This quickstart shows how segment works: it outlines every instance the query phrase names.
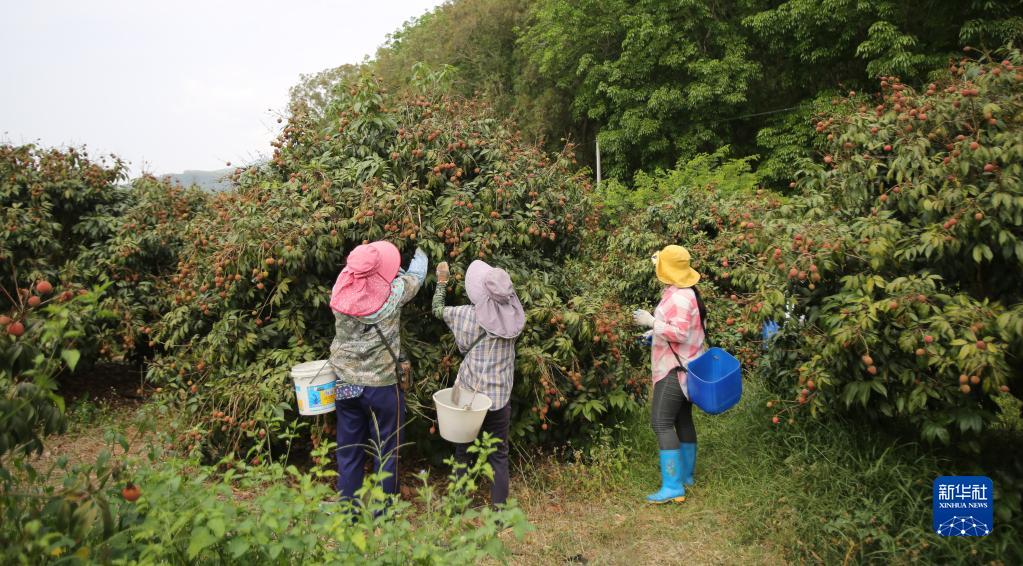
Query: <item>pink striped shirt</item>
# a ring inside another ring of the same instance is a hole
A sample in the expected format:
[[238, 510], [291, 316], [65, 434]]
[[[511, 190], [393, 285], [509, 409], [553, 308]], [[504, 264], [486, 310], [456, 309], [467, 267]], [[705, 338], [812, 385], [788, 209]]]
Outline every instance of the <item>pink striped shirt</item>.
[[[669, 286], [664, 289], [661, 300], [653, 313], [655, 320], [653, 329], [652, 352], [652, 375], [654, 384], [662, 379], [673, 369], [679, 365], [675, 356], [670, 348], [672, 347], [686, 366], [688, 362], [699, 355], [703, 349], [705, 336], [702, 327], [698, 305], [695, 293], [691, 288], [678, 288], [674, 286]], [[686, 372], [678, 372], [678, 377], [683, 392], [687, 392]]]

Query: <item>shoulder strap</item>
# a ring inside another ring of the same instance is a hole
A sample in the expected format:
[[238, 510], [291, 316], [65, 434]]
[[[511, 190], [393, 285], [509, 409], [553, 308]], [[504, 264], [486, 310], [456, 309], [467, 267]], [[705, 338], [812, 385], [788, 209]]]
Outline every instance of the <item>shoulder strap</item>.
[[470, 345], [463, 354], [463, 357], [465, 357], [485, 338], [487, 334], [485, 330], [482, 330], [480, 334]]
[[[704, 341], [708, 348], [711, 344], [709, 335], [706, 329], [706, 316], [707, 312], [701, 296], [697, 288], [695, 286], [691, 287], [696, 299], [701, 322], [701, 327], [704, 332]], [[687, 371], [680, 357], [676, 351], [673, 345], [670, 341], [666, 341], [671, 351], [678, 362], [680, 371]]]
[[709, 348], [711, 345], [711, 341], [708, 333], [706, 327], [707, 309], [697, 288], [693, 285], [692, 289], [694, 293], [697, 303], [701, 321], [701, 326], [705, 336], [704, 341]]
[[686, 372], [687, 374], [687, 369], [683, 363], [680, 357], [674, 348], [671, 342], [665, 342], [668, 344], [669, 348], [678, 362], [678, 367], [679, 371]]
[[375, 323], [370, 325], [366, 325], [373, 327], [380, 339], [395, 363], [396, 367], [400, 364], [398, 357], [393, 350], [390, 345], [383, 333], [380, 329]]
[[[462, 355], [467, 373], [471, 375], [473, 380], [477, 380], [477, 376], [467, 364], [467, 358], [470, 353], [487, 335], [486, 329], [481, 329], [481, 333], [470, 345]], [[479, 389], [470, 384], [462, 383], [467, 386], [475, 392]]]

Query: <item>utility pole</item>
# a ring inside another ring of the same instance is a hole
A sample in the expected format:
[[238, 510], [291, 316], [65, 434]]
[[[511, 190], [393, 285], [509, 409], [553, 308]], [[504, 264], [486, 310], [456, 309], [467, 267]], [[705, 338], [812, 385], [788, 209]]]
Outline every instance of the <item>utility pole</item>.
[[599, 140], [596, 140], [595, 144], [596, 150], [596, 187], [599, 192], [601, 181], [601, 160], [600, 153]]

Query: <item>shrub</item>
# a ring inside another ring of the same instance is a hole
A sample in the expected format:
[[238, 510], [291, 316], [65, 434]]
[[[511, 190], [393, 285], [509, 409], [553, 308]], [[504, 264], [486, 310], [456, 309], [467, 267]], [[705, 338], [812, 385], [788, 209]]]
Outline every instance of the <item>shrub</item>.
[[953, 65], [946, 77], [919, 92], [890, 76], [881, 80], [882, 92], [875, 101], [861, 96], [841, 101], [835, 117], [822, 116], [816, 125], [828, 148], [818, 164], [806, 163], [798, 181], [799, 197], [741, 224], [745, 235], [728, 237], [735, 250], [729, 283], [745, 306], [744, 318], [787, 320], [785, 336], [772, 350], [764, 371], [782, 398], [776, 405], [781, 416], [849, 410], [873, 419], [888, 419], [912, 424], [926, 440], [948, 443], [955, 439], [967, 443], [993, 422], [1000, 408], [993, 400], [1011, 389], [1020, 373], [1023, 320], [1020, 288], [1023, 228], [1019, 209], [1023, 147], [1020, 143], [1020, 53], [1013, 51], [1004, 61], [966, 60]]
[[1019, 207], [1023, 149], [1020, 143], [1020, 54], [1014, 50], [1003, 60], [965, 60], [954, 64], [946, 77], [918, 92], [894, 78], [884, 78], [877, 101], [862, 96], [836, 100], [834, 114], [819, 117], [815, 126], [826, 152], [817, 163], [803, 163], [795, 194], [790, 199], [748, 186], [730, 194], [717, 188], [712, 175], [694, 175], [689, 166], [656, 176], [651, 195], [675, 193], [619, 227], [610, 226], [605, 289], [624, 304], [651, 302], [658, 286], [646, 261], [651, 252], [668, 243], [684, 243], [693, 253], [710, 306], [710, 338], [735, 350], [748, 362], [759, 358], [760, 326], [769, 319], [784, 325], [760, 370], [779, 398], [772, 403], [779, 421], [831, 412], [849, 412], [871, 420], [908, 424], [927, 441], [952, 442], [977, 450], [976, 436], [993, 423], [1003, 407], [994, 400], [1015, 388], [1022, 364], [1023, 308], [1020, 286], [1023, 229]]
[[[692, 266], [703, 275], [698, 287], [708, 309], [707, 331], [711, 343], [729, 348], [749, 363], [758, 358], [759, 344], [745, 343], [744, 337], [752, 334], [753, 326], [741, 321], [742, 303], [730, 296], [730, 273], [736, 239], [744, 237], [744, 225], [781, 201], [778, 196], [759, 188], [759, 176], [750, 170], [750, 158], [729, 159], [724, 149], [712, 155], [700, 155], [673, 170], [636, 175], [637, 192], [622, 199], [605, 218], [605, 232], [587, 252], [583, 272], [578, 275], [599, 296], [611, 298], [626, 306], [651, 309], [658, 300], [663, 285], [656, 279], [650, 256], [669, 244], [685, 245], [693, 256]], [[629, 352], [630, 359], [637, 367], [648, 367], [649, 349], [634, 347]], [[650, 380], [644, 370], [642, 384]]]
[[[86, 152], [76, 148], [46, 150], [33, 145], [14, 146], [3, 144], [0, 149], [0, 218], [3, 228], [0, 232], [0, 262], [9, 263], [11, 268], [0, 270], [0, 288], [22, 290], [17, 284], [44, 279], [60, 288], [61, 268], [85, 249], [103, 239], [107, 234], [106, 226], [93, 220], [93, 215], [118, 201], [118, 190], [115, 185], [126, 177], [126, 170], [122, 162], [114, 157], [110, 166], [103, 157], [100, 162], [91, 161]], [[11, 297], [5, 296], [0, 299], [0, 311], [12, 307]]]
[[0, 231], [0, 262], [6, 266], [0, 273], [0, 311], [5, 334], [17, 335], [33, 325], [33, 321], [45, 314], [40, 304], [63, 303], [94, 286], [108, 284], [101, 308], [90, 311], [104, 316], [90, 320], [79, 320], [83, 334], [75, 338], [81, 368], [89, 368], [98, 358], [119, 359], [130, 354], [145, 355], [135, 348], [140, 332], [166, 308], [154, 292], [154, 279], [176, 263], [178, 228], [173, 224], [192, 214], [204, 201], [200, 192], [172, 186], [147, 176], [126, 187], [119, 184], [126, 176], [125, 166], [116, 158], [92, 161], [83, 149], [42, 149], [32, 145], [17, 146], [1, 145], [0, 150], [0, 201], [3, 205], [4, 230]]
[[[438, 75], [421, 76], [412, 90], [391, 94], [366, 77], [340, 87], [323, 123], [300, 113], [293, 116], [276, 142], [272, 162], [236, 172], [237, 189], [219, 194], [184, 227], [184, 243], [176, 273], [157, 284], [157, 293], [171, 298], [171, 305], [153, 329], [153, 338], [165, 352], [149, 367], [149, 378], [180, 400], [195, 426], [180, 442], [218, 449], [257, 445], [269, 450], [263, 435], [286, 440], [296, 424], [288, 370], [297, 362], [326, 357], [333, 330], [333, 316], [327, 304], [331, 287], [349, 250], [365, 240], [388, 239], [403, 249], [421, 246], [434, 262], [451, 261], [453, 302], [462, 302], [464, 269], [479, 257], [509, 270], [527, 311], [528, 327], [519, 340], [512, 434], [520, 439], [566, 438], [590, 422], [633, 406], [627, 383], [630, 370], [618, 347], [625, 313], [612, 302], [592, 300], [562, 266], [579, 251], [584, 231], [596, 222], [588, 183], [571, 171], [572, 148], [551, 156], [521, 142], [512, 125], [498, 121], [484, 104], [447, 95]], [[417, 382], [408, 397], [411, 413], [423, 417], [410, 430], [422, 439], [432, 417], [430, 394], [452, 382], [457, 366], [456, 349], [448, 331], [429, 314], [431, 278], [415, 302], [405, 308], [403, 346], [413, 360]]]
[[[87, 329], [90, 324], [105, 315], [98, 306], [102, 288], [77, 295], [67, 303], [43, 304], [33, 309], [32, 318], [22, 315], [18, 321], [24, 321], [24, 334], [16, 337], [5, 332], [0, 336], [0, 457], [10, 451], [26, 454], [42, 452], [42, 436], [63, 431], [65, 427], [63, 399], [56, 394], [58, 376], [75, 370], [82, 356], [77, 344], [87, 338]], [[0, 474], [3, 474], [3, 461], [0, 459]]]
[[153, 346], [149, 337], [153, 326], [171, 307], [166, 282], [176, 270], [187, 237], [185, 229], [189, 222], [209, 205], [211, 196], [195, 186], [187, 188], [145, 174], [120, 190], [114, 203], [100, 210], [89, 219], [92, 224], [104, 227], [104, 237], [79, 255], [64, 271], [64, 277], [76, 285], [104, 284], [106, 288], [102, 305], [113, 314], [113, 320], [92, 329], [90, 336], [95, 345], [94, 355], [118, 360], [133, 357], [137, 362], [153, 355]]
[[[326, 482], [334, 472], [316, 468], [308, 472], [278, 464], [251, 467], [229, 456], [213, 467], [199, 467], [196, 462], [172, 457], [153, 447], [142, 463], [114, 461], [106, 450], [92, 464], [71, 466], [64, 457], [45, 469], [36, 470], [22, 457], [15, 458], [9, 472], [0, 477], [0, 543], [4, 563], [36, 564], [50, 561], [183, 564], [204, 563], [268, 563], [471, 564], [485, 558], [501, 559], [507, 553], [497, 534], [507, 527], [520, 538], [530, 527], [513, 501], [499, 510], [473, 508], [471, 495], [479, 478], [490, 473], [485, 456], [494, 449], [486, 439], [474, 447], [479, 459], [460, 477], [451, 476], [446, 492], [427, 486], [425, 476], [415, 503], [383, 495], [379, 476], [371, 477], [359, 493], [363, 504], [327, 503], [337, 495]], [[109, 433], [108, 442], [131, 448], [119, 433]], [[320, 456], [332, 447], [324, 444]]]

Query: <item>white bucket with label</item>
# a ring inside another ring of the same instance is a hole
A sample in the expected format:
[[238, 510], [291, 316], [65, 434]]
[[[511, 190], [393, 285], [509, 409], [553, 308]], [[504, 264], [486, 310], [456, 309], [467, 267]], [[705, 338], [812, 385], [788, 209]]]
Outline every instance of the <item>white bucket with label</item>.
[[442, 438], [454, 443], [472, 443], [478, 435], [488, 411], [492, 405], [492, 400], [484, 394], [476, 393], [471, 397], [471, 401], [467, 403], [465, 397], [468, 393], [462, 392], [462, 398], [457, 406], [452, 400], [453, 388], [446, 388], [437, 392], [432, 396], [436, 407], [438, 422], [438, 429]]
[[335, 408], [335, 396], [336, 376], [328, 360], [319, 360], [302, 363], [293, 367], [291, 371], [300, 415], [315, 415], [333, 412]]

